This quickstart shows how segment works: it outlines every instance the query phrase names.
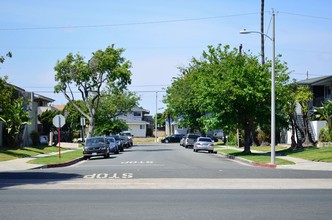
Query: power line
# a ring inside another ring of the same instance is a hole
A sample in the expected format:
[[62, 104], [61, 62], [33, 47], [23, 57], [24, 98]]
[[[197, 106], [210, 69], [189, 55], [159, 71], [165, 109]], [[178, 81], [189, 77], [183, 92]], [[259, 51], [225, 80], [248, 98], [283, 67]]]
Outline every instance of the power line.
[[259, 14], [259, 12], [253, 12], [251, 13], [233, 14], [229, 15], [213, 16], [207, 17], [193, 18], [177, 19], [165, 20], [155, 21], [139, 22], [127, 23], [109, 24], [105, 24], [83, 25], [61, 26], [36, 27], [24, 27], [18, 28], [20, 27], [12, 28], [1, 28], [0, 31], [16, 31], [37, 30], [42, 30], [63, 29], [70, 29], [91, 28], [99, 28], [112, 27], [127, 26], [146, 25], [157, 24], [170, 23], [174, 23], [192, 21], [206, 20], [217, 19], [233, 17], [246, 16], [248, 15]]
[[301, 14], [288, 12], [283, 12], [277, 11], [280, 13], [286, 14], [290, 15], [303, 17], [310, 18], [320, 19], [327, 20], [332, 20], [332, 18], [328, 17], [325, 17], [310, 15]]

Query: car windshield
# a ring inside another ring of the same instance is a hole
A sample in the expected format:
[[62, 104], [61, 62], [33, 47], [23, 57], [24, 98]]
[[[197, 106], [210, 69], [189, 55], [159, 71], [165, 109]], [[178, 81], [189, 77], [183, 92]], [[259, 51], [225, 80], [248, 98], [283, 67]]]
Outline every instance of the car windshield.
[[112, 143], [116, 142], [115, 141], [115, 139], [113, 138], [108, 138], [108, 140]]
[[99, 143], [103, 144], [104, 143], [104, 139], [102, 138], [91, 138], [86, 140], [86, 145], [90, 145], [101, 144]]
[[120, 140], [120, 137], [118, 136], [111, 136], [116, 140]]
[[195, 139], [196, 139], [200, 136], [194, 135], [189, 135], [188, 138]]

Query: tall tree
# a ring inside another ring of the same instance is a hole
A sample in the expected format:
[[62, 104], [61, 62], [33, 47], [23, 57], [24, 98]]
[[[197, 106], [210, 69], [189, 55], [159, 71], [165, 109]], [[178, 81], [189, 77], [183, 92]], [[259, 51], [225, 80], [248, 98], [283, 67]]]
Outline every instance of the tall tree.
[[127, 114], [129, 112], [137, 105], [140, 98], [134, 93], [125, 91], [121, 93], [113, 93], [105, 92], [102, 97], [100, 101], [100, 107], [98, 112], [96, 115], [96, 130], [98, 134], [111, 133], [118, 133], [122, 130], [126, 130], [127, 126], [123, 121], [118, 119], [118, 116]]
[[[79, 54], [74, 55], [70, 52], [65, 59], [57, 62], [56, 66], [54, 68], [56, 72], [55, 79], [58, 83], [55, 87], [55, 92], [57, 93], [62, 92], [67, 100], [73, 104], [81, 114], [89, 120], [88, 138], [89, 137], [93, 136], [95, 123], [95, 117], [99, 107], [100, 99], [102, 95], [102, 88], [107, 87], [110, 91], [115, 93], [123, 91], [131, 81], [131, 73], [129, 69], [131, 68], [131, 63], [122, 56], [124, 49], [117, 49], [112, 45], [103, 50], [99, 50], [93, 53], [92, 54], [92, 58], [87, 62], [85, 62], [84, 58]], [[75, 104], [75, 97], [73, 91], [74, 87], [78, 90], [85, 105], [88, 110], [88, 113]]]
[[[262, 66], [259, 62], [258, 57], [248, 54], [241, 54], [235, 47], [232, 51], [229, 46], [223, 46], [219, 45], [218, 47], [209, 46], [207, 51], [204, 51], [200, 59], [193, 58], [188, 68], [185, 68], [184, 74], [172, 83], [172, 84], [167, 90], [166, 102], [170, 108], [172, 108], [177, 115], [182, 117], [186, 120], [199, 122], [200, 130], [206, 130], [220, 127], [237, 128], [245, 130], [245, 152], [250, 152], [251, 138], [251, 134], [256, 126], [264, 127], [264, 125], [270, 124], [270, 97], [271, 87], [270, 78], [271, 60]], [[287, 84], [289, 79], [287, 69], [284, 63], [281, 63], [277, 56], [276, 63], [276, 89], [278, 105], [277, 113], [279, 112], [283, 99], [279, 98], [280, 92], [283, 91], [283, 86]], [[186, 111], [188, 106], [192, 106], [191, 111]], [[284, 117], [278, 117], [279, 120], [284, 120]]]

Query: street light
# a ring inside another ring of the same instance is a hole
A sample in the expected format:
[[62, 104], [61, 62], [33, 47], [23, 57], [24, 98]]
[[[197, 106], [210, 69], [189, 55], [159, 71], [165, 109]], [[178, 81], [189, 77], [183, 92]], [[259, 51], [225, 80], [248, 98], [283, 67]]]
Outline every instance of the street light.
[[272, 42], [272, 65], [271, 84], [271, 164], [275, 164], [275, 13], [273, 9], [272, 11], [272, 38], [265, 34], [257, 31], [248, 31], [245, 29], [242, 31], [240, 31], [240, 34], [244, 34], [257, 33], [265, 36], [271, 40]]

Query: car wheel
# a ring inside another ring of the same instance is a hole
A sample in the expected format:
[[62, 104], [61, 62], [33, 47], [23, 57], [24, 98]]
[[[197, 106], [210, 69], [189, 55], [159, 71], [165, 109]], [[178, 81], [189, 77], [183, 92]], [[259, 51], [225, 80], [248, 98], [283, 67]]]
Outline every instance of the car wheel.
[[168, 141], [166, 138], [165, 143], [169, 143], [169, 139]]
[[88, 160], [90, 158], [88, 156], [84, 156], [83, 158], [84, 160]]

